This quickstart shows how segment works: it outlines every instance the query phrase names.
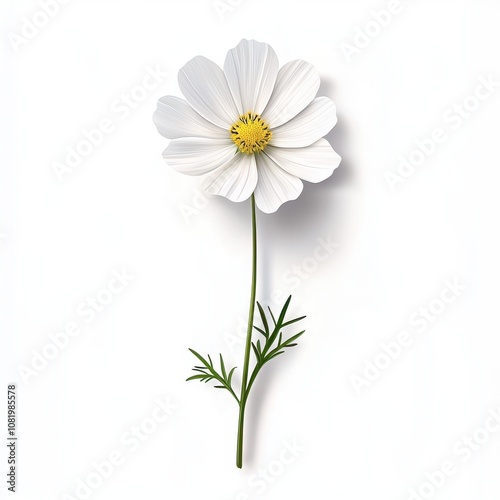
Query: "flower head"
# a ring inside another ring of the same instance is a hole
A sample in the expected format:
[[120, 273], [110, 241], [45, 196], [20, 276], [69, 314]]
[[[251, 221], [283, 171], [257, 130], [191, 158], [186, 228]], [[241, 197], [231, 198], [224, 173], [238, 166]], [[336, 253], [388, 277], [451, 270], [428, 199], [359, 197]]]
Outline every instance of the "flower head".
[[206, 192], [240, 202], [255, 194], [256, 205], [265, 213], [275, 212], [284, 202], [296, 199], [303, 190], [302, 180], [317, 183], [329, 177], [340, 162], [340, 157], [323, 137], [333, 128], [337, 120], [335, 106], [328, 97], [315, 98], [320, 85], [320, 78], [316, 69], [307, 62], [299, 60], [289, 62], [280, 69], [276, 54], [268, 44], [250, 40], [242, 40], [237, 47], [228, 52], [223, 69], [203, 56], [194, 57], [178, 73], [179, 86], [186, 100], [171, 96], [160, 98], [153, 118], [160, 134], [171, 140], [163, 155], [168, 165], [185, 174], [205, 176], [203, 186]]

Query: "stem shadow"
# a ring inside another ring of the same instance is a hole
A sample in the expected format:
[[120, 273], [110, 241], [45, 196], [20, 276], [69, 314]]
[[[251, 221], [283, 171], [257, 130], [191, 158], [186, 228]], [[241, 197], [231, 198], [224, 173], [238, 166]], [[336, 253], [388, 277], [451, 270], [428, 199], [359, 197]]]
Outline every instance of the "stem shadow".
[[[354, 169], [349, 160], [347, 122], [341, 116], [338, 123], [326, 137], [334, 149], [342, 158], [341, 163], [330, 178], [315, 186], [304, 181], [304, 189], [298, 201], [284, 204], [276, 213], [269, 216], [258, 212], [257, 216], [259, 232], [257, 241], [273, 242], [273, 250], [263, 245], [259, 245], [257, 282], [259, 291], [257, 297], [267, 298], [262, 306], [267, 306], [267, 299], [272, 298], [272, 293], [276, 285], [272, 283], [273, 271], [273, 261], [286, 254], [295, 261], [301, 261], [311, 250], [311, 245], [319, 236], [336, 235], [338, 231], [345, 232], [345, 212], [348, 208], [342, 196], [338, 196], [348, 185], [351, 189], [355, 183]], [[270, 363], [265, 365], [256, 380], [248, 401], [245, 422], [247, 440], [244, 440], [244, 464], [255, 465], [257, 451], [262, 438], [265, 434], [263, 416], [272, 396], [278, 394], [274, 381], [278, 380], [277, 371], [284, 369], [284, 363], [293, 362], [293, 353], [286, 353]], [[318, 95], [332, 96], [334, 84], [329, 80], [324, 78]], [[255, 318], [258, 322], [258, 312]]]

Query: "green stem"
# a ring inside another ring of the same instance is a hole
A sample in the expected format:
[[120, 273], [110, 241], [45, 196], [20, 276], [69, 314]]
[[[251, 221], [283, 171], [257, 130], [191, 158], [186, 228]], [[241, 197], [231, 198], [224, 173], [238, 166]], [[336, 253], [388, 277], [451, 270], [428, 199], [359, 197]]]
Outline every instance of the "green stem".
[[242, 469], [243, 455], [243, 446], [244, 420], [246, 403], [248, 395], [247, 386], [253, 327], [255, 305], [256, 299], [257, 256], [257, 240], [256, 219], [255, 198], [253, 193], [251, 198], [252, 220], [252, 279], [250, 305], [245, 351], [241, 387], [241, 393], [239, 403], [239, 411], [236, 464], [238, 468]]

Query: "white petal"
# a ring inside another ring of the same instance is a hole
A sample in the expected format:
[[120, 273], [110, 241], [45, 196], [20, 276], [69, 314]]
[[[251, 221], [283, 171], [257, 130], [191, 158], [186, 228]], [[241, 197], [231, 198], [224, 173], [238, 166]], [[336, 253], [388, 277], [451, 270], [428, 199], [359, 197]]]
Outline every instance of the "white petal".
[[278, 59], [273, 49], [268, 44], [244, 39], [233, 49], [228, 52], [224, 66], [224, 71], [235, 102], [241, 115], [250, 112], [261, 114], [265, 108], [272, 94], [278, 73], [279, 67]]
[[308, 63], [300, 60], [296, 60], [286, 64], [280, 69], [272, 96], [262, 116], [272, 128], [277, 127], [285, 123], [291, 119], [304, 109], [315, 97], [320, 85], [320, 76], [316, 69]]
[[185, 101], [179, 98], [171, 96], [165, 96], [158, 100], [157, 108], [153, 116], [153, 120], [160, 134], [169, 139], [175, 139], [183, 137], [192, 137], [225, 138], [229, 137], [229, 133], [227, 129], [223, 129], [206, 120], [200, 115]]
[[335, 125], [337, 121], [336, 108], [333, 102], [328, 97], [320, 97], [316, 99], [299, 114], [289, 121], [281, 126], [272, 130], [273, 135], [269, 145], [278, 147], [289, 148], [299, 148], [311, 145], [318, 140], [326, 135]]
[[268, 146], [265, 152], [277, 164], [284, 170], [291, 174], [308, 182], [317, 183], [322, 181], [331, 176], [333, 172], [340, 164], [341, 158], [333, 149], [327, 140], [321, 139], [308, 147], [300, 148], [280, 148]]
[[197, 56], [188, 62], [179, 72], [178, 80], [180, 88], [186, 99], [196, 111], [206, 119], [218, 126], [229, 130], [230, 126], [237, 120], [239, 113], [230, 90], [224, 73], [221, 68], [211, 61], [206, 58], [201, 56]]
[[258, 172], [258, 179], [257, 186], [255, 190], [255, 197], [256, 203], [260, 210], [266, 213], [274, 213], [284, 202], [298, 198], [303, 188], [301, 180], [283, 170], [270, 158], [264, 153], [256, 156]]
[[229, 161], [235, 153], [235, 147], [234, 142], [230, 139], [224, 140], [218, 139], [196, 138], [181, 138], [172, 140], [163, 153], [163, 157], [169, 166], [182, 173], [189, 175], [202, 175], [213, 170]]
[[234, 202], [240, 202], [249, 198], [254, 191], [257, 183], [258, 175], [255, 159], [255, 155], [249, 155], [237, 153], [229, 162], [210, 173], [203, 183], [203, 187], [206, 192], [216, 195], [223, 196]]

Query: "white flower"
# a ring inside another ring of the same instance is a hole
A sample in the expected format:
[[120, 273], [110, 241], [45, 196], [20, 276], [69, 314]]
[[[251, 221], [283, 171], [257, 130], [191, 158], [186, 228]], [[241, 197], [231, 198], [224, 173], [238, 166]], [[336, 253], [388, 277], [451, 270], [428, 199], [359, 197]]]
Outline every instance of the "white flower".
[[199, 56], [192, 59], [180, 70], [178, 78], [180, 88], [186, 100], [171, 96], [161, 97], [153, 118], [160, 134], [171, 140], [163, 155], [166, 162], [177, 171], [190, 175], [206, 175], [203, 186], [206, 192], [226, 197], [235, 202], [243, 201], [254, 193], [257, 206], [265, 213], [275, 212], [284, 202], [296, 199], [303, 189], [302, 180], [317, 183], [329, 177], [340, 162], [340, 157], [323, 137], [333, 128], [337, 120], [335, 105], [328, 97], [315, 98], [320, 85], [320, 78], [316, 69], [307, 62], [298, 60], [287, 63], [280, 70], [276, 54], [268, 44], [250, 40], [242, 40], [237, 47], [228, 52], [223, 69], [205, 57]]

